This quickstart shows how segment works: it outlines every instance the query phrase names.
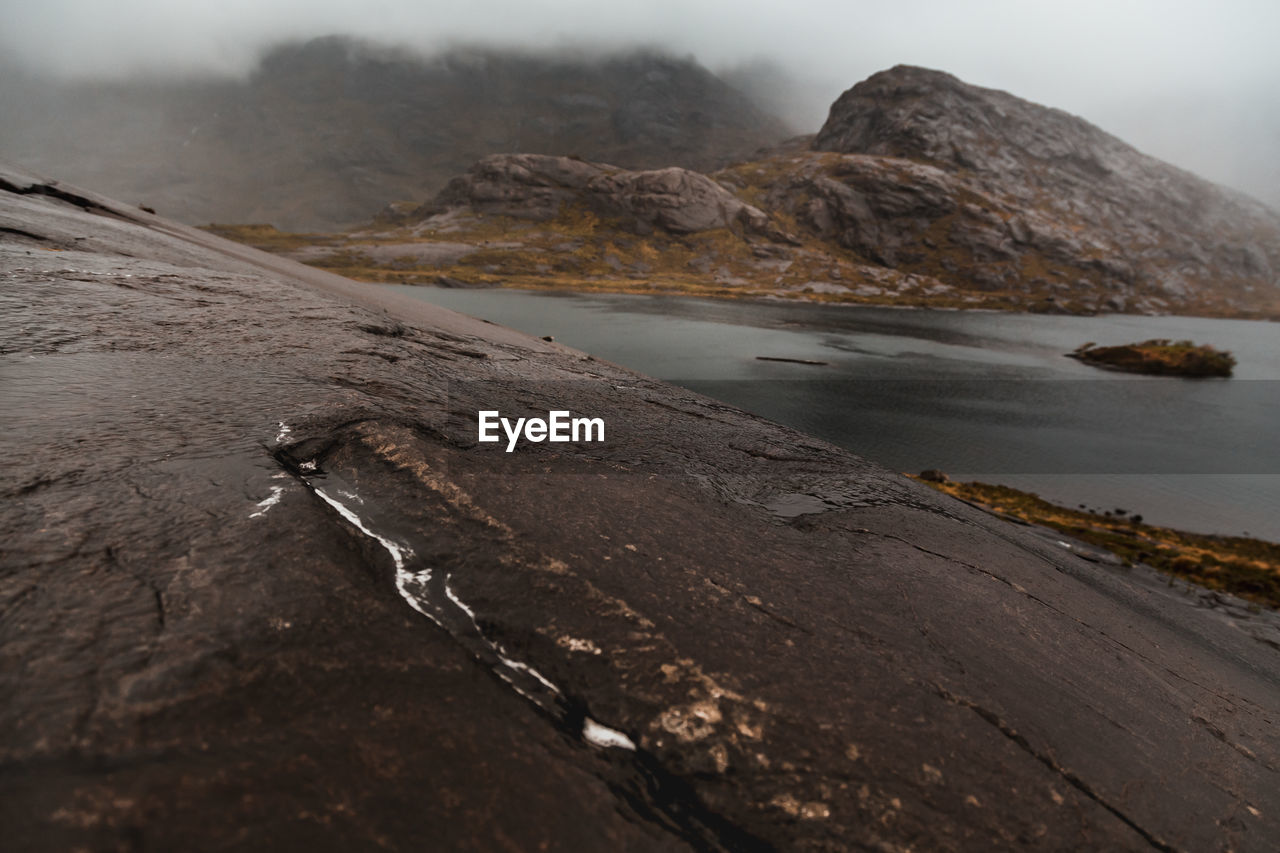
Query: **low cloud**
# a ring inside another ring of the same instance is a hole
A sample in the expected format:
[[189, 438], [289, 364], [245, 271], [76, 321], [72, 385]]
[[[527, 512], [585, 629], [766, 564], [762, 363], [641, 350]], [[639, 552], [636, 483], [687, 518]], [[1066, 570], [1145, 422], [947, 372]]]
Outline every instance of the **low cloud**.
[[432, 52], [458, 42], [541, 50], [656, 46], [680, 55], [692, 54], [708, 67], [727, 71], [759, 69], [762, 63], [781, 71], [774, 79], [758, 77], [761, 99], [801, 129], [813, 130], [838, 92], [876, 71], [902, 62], [940, 68], [973, 83], [998, 88], [1084, 116], [1143, 149], [1222, 182], [1234, 183], [1280, 204], [1280, 180], [1267, 152], [1280, 151], [1280, 106], [1273, 95], [1280, 78], [1280, 55], [1273, 43], [1280, 26], [1280, 4], [1265, 0], [1206, 2], [1138, 0], [1083, 0], [1068, 4], [1027, 3], [1023, 0], [848, 2], [841, 0], [656, 0], [603, 4], [596, 0], [479, 0], [465, 4], [380, 0], [359, 4], [329, 0], [223, 0], [217, 3], [174, 3], [167, 0], [47, 0], [41, 3], [10, 3], [0, 14], [0, 44], [7, 59], [31, 72], [74, 78], [116, 78], [143, 75], [243, 75], [272, 44], [330, 34], [352, 35]]

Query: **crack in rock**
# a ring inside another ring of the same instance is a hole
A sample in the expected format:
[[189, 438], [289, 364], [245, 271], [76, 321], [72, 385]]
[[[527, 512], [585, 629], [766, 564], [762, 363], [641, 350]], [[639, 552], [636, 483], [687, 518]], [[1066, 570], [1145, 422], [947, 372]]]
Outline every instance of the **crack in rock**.
[[1031, 743], [998, 715], [973, 701], [955, 694], [935, 682], [932, 686], [935, 693], [947, 702], [970, 710], [1027, 753], [1136, 832], [1152, 847], [1165, 853], [1179, 853], [1179, 849], [1161, 839], [1142, 826], [1118, 807], [1107, 801], [1103, 795], [1078, 776], [1060, 764], [1052, 757], [1036, 749]]

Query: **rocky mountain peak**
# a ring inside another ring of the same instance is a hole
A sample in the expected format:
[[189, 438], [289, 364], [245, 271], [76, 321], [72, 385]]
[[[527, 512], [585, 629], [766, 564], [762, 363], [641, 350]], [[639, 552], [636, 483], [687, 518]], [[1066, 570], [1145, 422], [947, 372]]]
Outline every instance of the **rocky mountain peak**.
[[940, 268], [944, 280], [962, 276], [987, 288], [1030, 287], [1062, 296], [1087, 291], [1107, 293], [1103, 304], [1111, 310], [1159, 311], [1202, 299], [1200, 310], [1231, 311], [1247, 303], [1273, 305], [1279, 291], [1276, 272], [1280, 267], [1280, 216], [1248, 196], [1216, 185], [1142, 153], [1079, 117], [998, 91], [968, 84], [947, 73], [900, 65], [867, 78], [839, 96], [813, 144], [814, 151], [842, 154], [818, 188], [810, 220], [835, 223], [843, 244], [894, 266], [915, 255]]
[[1148, 167], [1156, 162], [1086, 121], [1061, 110], [1042, 106], [1001, 91], [968, 84], [946, 72], [901, 65], [871, 76], [843, 93], [832, 107], [828, 119], [814, 141], [815, 150], [893, 156], [925, 160], [947, 166], [1008, 175], [1051, 166], [1056, 172], [1092, 181], [1117, 173], [1130, 173], [1138, 161]]

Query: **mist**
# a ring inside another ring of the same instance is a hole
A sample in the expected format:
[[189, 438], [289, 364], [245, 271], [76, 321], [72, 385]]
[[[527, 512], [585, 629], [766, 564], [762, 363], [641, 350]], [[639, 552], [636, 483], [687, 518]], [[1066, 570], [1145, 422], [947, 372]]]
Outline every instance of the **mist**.
[[1280, 170], [1273, 153], [1280, 149], [1280, 55], [1272, 42], [1280, 27], [1280, 4], [1255, 0], [1219, 2], [1083, 2], [1053, 5], [994, 0], [958, 4], [933, 0], [884, 3], [796, 0], [784, 4], [733, 0], [651, 0], [641, 3], [602, 4], [583, 0], [491, 0], [462, 4], [383, 0], [371, 3], [226, 0], [216, 4], [177, 4], [153, 0], [121, 0], [112, 4], [51, 0], [40, 4], [8, 3], [1, 14], [0, 45], [7, 60], [29, 73], [76, 80], [148, 77], [243, 77], [275, 43], [332, 34], [350, 35], [431, 54], [460, 43], [538, 51], [611, 51], [643, 46], [692, 57], [737, 85], [800, 132], [814, 132], [839, 92], [877, 71], [902, 62], [942, 69], [974, 84], [992, 87], [1082, 116], [1148, 153], [1280, 207]]

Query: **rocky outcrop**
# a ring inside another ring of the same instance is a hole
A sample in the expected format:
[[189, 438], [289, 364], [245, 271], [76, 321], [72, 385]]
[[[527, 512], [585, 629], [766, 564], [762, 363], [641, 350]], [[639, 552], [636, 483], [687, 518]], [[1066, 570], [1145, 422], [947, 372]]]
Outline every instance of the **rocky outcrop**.
[[495, 215], [542, 221], [555, 219], [572, 208], [594, 214], [632, 232], [647, 233], [657, 228], [676, 235], [725, 228], [762, 232], [770, 225], [765, 213], [743, 201], [705, 175], [675, 167], [646, 171], [631, 171], [574, 158], [521, 154], [491, 156], [474, 165], [466, 174], [451, 181], [431, 202], [415, 211], [410, 218], [421, 221], [429, 229], [432, 216], [447, 216], [460, 210], [482, 215]]
[[839, 156], [809, 161], [776, 185], [772, 203], [795, 212], [811, 227], [878, 262], [980, 289], [1005, 289], [1117, 310], [1236, 311], [1280, 309], [1280, 215], [1243, 195], [1212, 184], [1141, 153], [1079, 118], [998, 91], [972, 86], [942, 72], [902, 66], [869, 77], [840, 96], [812, 146]]
[[1001, 91], [972, 86], [945, 72], [910, 66], [899, 66], [873, 75], [842, 94], [832, 105], [829, 117], [812, 143], [815, 150], [905, 157], [1014, 178], [1032, 178], [1038, 173], [1036, 166], [1053, 169], [1057, 181], [1072, 179], [1089, 185], [1120, 170], [1131, 176], [1143, 168], [1162, 166], [1090, 124], [1063, 111], [1035, 104]]
[[1232, 354], [1207, 345], [1196, 345], [1188, 340], [1173, 342], [1167, 339], [1150, 339], [1139, 343], [1102, 347], [1090, 342], [1065, 355], [1093, 365], [1104, 368], [1142, 374], [1193, 377], [1230, 377], [1237, 362]]

